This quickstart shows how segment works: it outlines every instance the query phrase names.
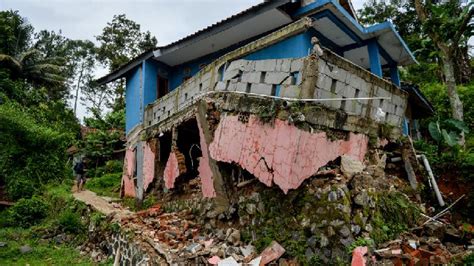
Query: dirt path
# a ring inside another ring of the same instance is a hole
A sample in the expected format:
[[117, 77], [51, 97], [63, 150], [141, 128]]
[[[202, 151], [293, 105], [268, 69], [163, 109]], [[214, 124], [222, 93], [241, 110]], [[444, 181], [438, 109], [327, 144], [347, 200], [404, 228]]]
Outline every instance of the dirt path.
[[91, 191], [87, 190], [82, 191], [78, 192], [77, 189], [73, 188], [73, 195], [75, 199], [83, 202], [88, 205], [93, 207], [96, 210], [104, 214], [108, 215], [112, 213], [116, 213], [116, 216], [125, 217], [134, 213], [125, 209], [117, 203], [112, 203], [108, 201], [103, 197], [99, 196], [95, 193]]

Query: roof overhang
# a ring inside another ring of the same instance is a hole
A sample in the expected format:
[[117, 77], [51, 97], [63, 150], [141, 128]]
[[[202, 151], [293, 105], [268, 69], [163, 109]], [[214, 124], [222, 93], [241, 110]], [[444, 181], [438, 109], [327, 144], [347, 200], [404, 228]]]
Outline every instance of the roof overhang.
[[409, 104], [412, 108], [412, 118], [417, 119], [426, 118], [434, 115], [435, 111], [434, 107], [432, 105], [424, 95], [419, 89], [418, 86], [412, 84], [402, 83], [401, 89], [405, 91], [409, 94], [408, 100]]
[[289, 0], [277, 1], [271, 1], [267, 2], [259, 8], [246, 13], [243, 15], [231, 17], [219, 27], [211, 27], [203, 30], [175, 43], [169, 45], [165, 47], [159, 48], [154, 51], [154, 59], [164, 63], [170, 66], [175, 66], [201, 57], [229, 47], [238, 43], [244, 41], [293, 22], [290, 16], [277, 8], [291, 1]]
[[379, 50], [381, 57], [381, 62], [384, 67], [397, 65], [402, 66], [417, 63], [416, 60], [404, 41], [399, 35], [391, 22], [385, 22], [368, 27], [364, 27], [336, 1], [332, 0], [324, 0], [315, 2], [302, 8], [293, 14], [294, 17], [309, 16], [315, 20], [314, 25], [315, 30], [330, 44], [331, 48], [349, 60], [365, 68], [369, 68], [370, 64], [367, 46], [369, 41], [376, 40], [379, 45]]
[[149, 51], [142, 54], [127, 63], [111, 73], [97, 80], [98, 84], [102, 85], [122, 77], [128, 72], [139, 65], [144, 60], [152, 58], [170, 66], [175, 66], [201, 57], [226, 48], [253, 37], [257, 36], [293, 22], [292, 18], [279, 8], [293, 1], [291, 0], [273, 0], [263, 2], [206, 28], [184, 38], [165, 46], [156, 48], [154, 51]]
[[[390, 21], [368, 27], [363, 27], [357, 22], [356, 17], [340, 4], [339, 0], [319, 0], [290, 12], [290, 16], [284, 11], [288, 5], [295, 6], [296, 0], [275, 0], [273, 1], [266, 1], [228, 18], [173, 43], [142, 54], [118, 69], [97, 81], [101, 85], [125, 76], [127, 72], [140, 65], [142, 61], [152, 58], [170, 66], [175, 66], [230, 47], [241, 42], [261, 35], [288, 24], [304, 16], [310, 16], [314, 21], [313, 27], [323, 44], [329, 43], [329, 48], [349, 60], [366, 69], [370, 68], [370, 61], [367, 46], [370, 41], [376, 40], [379, 45], [382, 67], [402, 66], [416, 63], [415, 58], [403, 40], [398, 34]], [[350, 7], [351, 1], [343, 2]]]
[[123, 77], [127, 74], [126, 73], [133, 69], [142, 63], [142, 61], [146, 60], [153, 57], [153, 51], [148, 51], [144, 53], [143, 53], [137, 57], [127, 63], [116, 70], [103, 77], [102, 77], [95, 81], [100, 85], [103, 85], [110, 82]]

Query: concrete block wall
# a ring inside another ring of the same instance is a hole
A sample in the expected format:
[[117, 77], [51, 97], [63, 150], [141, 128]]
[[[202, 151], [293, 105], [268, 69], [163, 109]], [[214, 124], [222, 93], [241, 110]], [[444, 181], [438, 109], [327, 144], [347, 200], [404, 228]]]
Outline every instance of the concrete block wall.
[[[201, 72], [147, 108], [145, 116], [145, 128], [163, 121], [193, 103], [208, 92], [213, 91], [233, 91], [292, 98], [301, 98], [303, 70], [307, 58], [288, 58], [286, 59], [252, 60], [239, 59], [226, 64], [218, 69], [214, 68]], [[350, 114], [369, 118], [380, 123], [387, 123], [400, 128], [407, 105], [407, 95], [390, 82], [380, 78], [342, 58], [326, 50], [324, 55], [317, 59], [317, 69], [311, 69], [317, 76], [316, 87], [312, 98], [319, 99], [364, 98], [371, 97], [388, 97], [389, 99], [379, 100], [335, 100], [321, 101], [321, 104], [334, 109], [340, 109]], [[379, 108], [384, 112], [381, 114]]]
[[223, 75], [222, 81], [217, 82], [216, 91], [233, 91], [244, 92], [284, 97], [299, 98], [301, 89], [300, 88], [304, 58], [288, 58], [288, 59], [250, 60], [244, 60], [242, 59], [231, 62], [226, 69]]
[[[338, 100], [322, 101], [321, 104], [331, 108], [343, 110], [350, 114], [366, 117], [381, 123], [387, 123], [399, 127], [401, 124], [405, 111], [407, 103], [407, 96], [397, 87], [390, 82], [382, 79], [373, 75], [369, 72], [327, 51], [322, 58], [318, 58], [317, 80], [314, 98], [319, 99], [361, 98], [376, 97], [387, 97], [390, 99], [378, 100]], [[383, 112], [383, 116], [380, 115], [379, 107]]]
[[214, 88], [215, 82], [210, 81], [215, 71], [211, 70], [206, 72], [200, 73], [185, 82], [174, 90], [147, 107], [145, 115], [145, 127], [154, 125], [166, 119], [193, 103], [198, 98]]
[[226, 66], [222, 72], [214, 69], [200, 73], [190, 79], [174, 90], [147, 107], [145, 115], [145, 127], [154, 125], [164, 120], [193, 103], [196, 100], [210, 91], [236, 91], [295, 98], [299, 97], [301, 80], [301, 71], [303, 66], [304, 58], [296, 59], [287, 59], [253, 60], [245, 60], [241, 59], [233, 61]]

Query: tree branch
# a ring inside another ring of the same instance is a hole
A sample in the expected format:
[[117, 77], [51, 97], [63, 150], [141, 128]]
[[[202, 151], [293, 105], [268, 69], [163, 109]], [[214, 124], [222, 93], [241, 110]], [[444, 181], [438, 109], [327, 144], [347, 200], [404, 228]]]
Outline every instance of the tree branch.
[[472, 21], [474, 14], [474, 8], [473, 8], [469, 6], [468, 8], [470, 8], [466, 15], [463, 19], [461, 24], [454, 37], [453, 38], [453, 43], [458, 43], [460, 39], [464, 33], [467, 29], [468, 24]]

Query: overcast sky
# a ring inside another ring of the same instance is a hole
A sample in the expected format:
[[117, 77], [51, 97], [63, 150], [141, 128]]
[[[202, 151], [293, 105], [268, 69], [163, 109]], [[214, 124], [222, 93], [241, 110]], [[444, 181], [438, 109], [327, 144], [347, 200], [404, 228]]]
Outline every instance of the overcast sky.
[[[158, 40], [158, 45], [165, 45], [188, 35], [194, 32], [261, 2], [263, 0], [140, 0], [136, 1], [130, 0], [0, 0], [0, 10], [17, 9], [22, 16], [27, 18], [37, 31], [45, 29], [57, 31], [61, 30], [64, 35], [71, 39], [88, 39], [95, 42], [95, 38], [112, 18], [115, 14], [125, 14], [130, 19], [140, 24], [142, 31], [149, 30]], [[363, 0], [352, 0], [356, 10], [362, 7]], [[81, 119], [86, 114], [85, 107], [81, 106], [78, 115]], [[96, 74], [100, 76], [106, 74], [103, 69]]]

